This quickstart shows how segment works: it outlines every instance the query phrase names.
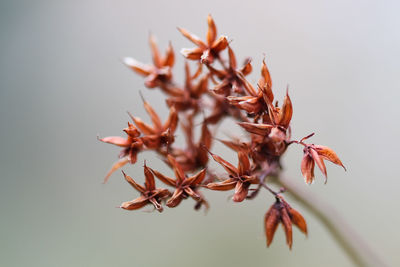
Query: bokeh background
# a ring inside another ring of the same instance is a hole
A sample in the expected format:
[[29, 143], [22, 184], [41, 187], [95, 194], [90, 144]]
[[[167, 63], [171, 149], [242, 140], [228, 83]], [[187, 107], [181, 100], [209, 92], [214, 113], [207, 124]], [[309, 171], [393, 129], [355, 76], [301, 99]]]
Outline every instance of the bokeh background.
[[[0, 266], [353, 266], [349, 260], [318, 220], [296, 202], [290, 202], [306, 216], [310, 231], [308, 239], [295, 230], [293, 251], [285, 246], [283, 231], [279, 228], [272, 247], [266, 248], [262, 221], [264, 214], [273, 200], [266, 192], [255, 200], [239, 204], [228, 201], [229, 193], [205, 192], [212, 205], [207, 215], [193, 210], [193, 201], [186, 201], [179, 208], [166, 210], [163, 214], [138, 211], [128, 212], [114, 207], [137, 196], [119, 173], [114, 174], [107, 185], [102, 184], [104, 175], [115, 159], [120, 149], [97, 141], [96, 136], [120, 135], [128, 120], [126, 110], [146, 119], [138, 93], [140, 89], [165, 119], [167, 110], [161, 92], [145, 90], [142, 79], [124, 66], [120, 60], [125, 56], [133, 56], [144, 63], [151, 60], [147, 39], [150, 31], [156, 35], [162, 48], [171, 40], [177, 51], [176, 73], [179, 81], [183, 76], [183, 57], [178, 54], [179, 48], [192, 46], [175, 28], [180, 25], [201, 36], [206, 35], [206, 14], [211, 13], [215, 19], [220, 33], [228, 35], [240, 61], [249, 56], [253, 57], [254, 74], [249, 80], [257, 82], [262, 58], [266, 56], [278, 99], [282, 99], [287, 83], [294, 104], [293, 133], [296, 139], [316, 131], [313, 142], [333, 147], [348, 168], [347, 172], [333, 165], [328, 165], [329, 181], [324, 186], [322, 176], [317, 170], [317, 182], [311, 186], [305, 186], [300, 173], [301, 148], [291, 147], [284, 161], [287, 176], [337, 210], [374, 251], [390, 265], [400, 266], [400, 257], [398, 251], [400, 215], [398, 211], [399, 166], [400, 64], [399, 3], [395, 1], [131, 1], [126, 0], [112, 1], [25, 1], [15, 0], [0, 2], [0, 212]], [[123, 169], [140, 181], [143, 177], [141, 163], [146, 158], [150, 166], [171, 173], [153, 153], [140, 154], [138, 164]], [[235, 154], [220, 145], [212, 149], [235, 162]], [[233, 123], [221, 127], [226, 132], [242, 133]]]

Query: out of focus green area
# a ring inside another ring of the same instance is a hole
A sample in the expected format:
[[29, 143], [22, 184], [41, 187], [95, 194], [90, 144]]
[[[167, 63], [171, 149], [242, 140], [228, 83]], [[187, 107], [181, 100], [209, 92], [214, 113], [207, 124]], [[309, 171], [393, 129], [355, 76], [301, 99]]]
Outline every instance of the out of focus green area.
[[[353, 266], [317, 219], [295, 202], [289, 202], [304, 214], [309, 226], [309, 237], [305, 238], [295, 229], [293, 250], [289, 251], [285, 244], [283, 230], [279, 229], [272, 246], [266, 249], [262, 218], [274, 199], [265, 192], [255, 200], [238, 204], [228, 200], [229, 193], [204, 192], [212, 205], [207, 215], [193, 210], [194, 203], [190, 200], [175, 209], [166, 209], [163, 214], [136, 211], [128, 212], [114, 207], [137, 196], [119, 173], [114, 174], [107, 185], [102, 184], [103, 176], [116, 158], [120, 149], [97, 141], [96, 136], [120, 135], [128, 120], [127, 110], [147, 120], [138, 92], [142, 91], [146, 98], [165, 119], [167, 110], [161, 92], [144, 89], [143, 79], [126, 68], [120, 60], [125, 56], [132, 56], [145, 63], [151, 60], [147, 39], [150, 31], [156, 35], [162, 48], [171, 40], [177, 54], [176, 76], [180, 82], [183, 76], [183, 58], [179, 54], [180, 48], [193, 46], [175, 30], [179, 25], [203, 37], [206, 31], [206, 15], [212, 13], [221, 34], [228, 35], [240, 61], [250, 55], [253, 59], [254, 74], [249, 78], [254, 84], [258, 79], [261, 60], [265, 55], [274, 83], [273, 88], [278, 99], [282, 99], [287, 85], [294, 105], [293, 134], [296, 139], [316, 131], [313, 142], [333, 147], [349, 170], [328, 165], [329, 182], [324, 186], [322, 175], [316, 170], [317, 180], [313, 186], [305, 186], [300, 173], [301, 148], [291, 147], [283, 162], [287, 175], [334, 207], [377, 253], [393, 266], [400, 266], [398, 250], [400, 215], [396, 212], [400, 197], [398, 193], [399, 109], [400, 88], [398, 80], [400, 65], [399, 3], [394, 1], [180, 1], [13, 1], [0, 2], [0, 171], [0, 266], [279, 266]], [[142, 163], [146, 158], [149, 166], [171, 173], [153, 153], [140, 154], [138, 164], [123, 169], [139, 181], [143, 178]], [[212, 150], [235, 162], [235, 154], [217, 143]], [[242, 132], [231, 121], [220, 126], [220, 132]]]

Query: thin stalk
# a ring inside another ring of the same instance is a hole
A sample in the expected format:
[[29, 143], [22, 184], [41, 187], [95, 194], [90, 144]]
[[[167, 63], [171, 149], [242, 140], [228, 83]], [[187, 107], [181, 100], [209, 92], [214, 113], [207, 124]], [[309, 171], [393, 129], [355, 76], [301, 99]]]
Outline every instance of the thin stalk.
[[272, 182], [287, 189], [286, 193], [291, 195], [293, 198], [310, 211], [313, 215], [317, 217], [320, 221], [328, 230], [337, 243], [343, 250], [355, 265], [363, 267], [368, 266], [372, 267], [381, 266], [387, 266], [384, 262], [362, 239], [343, 219], [334, 209], [315, 196], [301, 189], [288, 179], [279, 174], [279, 178], [271, 179]]

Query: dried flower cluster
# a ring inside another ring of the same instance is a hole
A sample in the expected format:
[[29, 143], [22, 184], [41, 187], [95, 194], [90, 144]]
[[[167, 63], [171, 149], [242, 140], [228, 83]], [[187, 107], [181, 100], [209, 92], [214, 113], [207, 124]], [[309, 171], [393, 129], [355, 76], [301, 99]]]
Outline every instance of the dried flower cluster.
[[[134, 124], [128, 122], [128, 127], [123, 130], [127, 137], [116, 136], [101, 138], [100, 141], [122, 147], [119, 160], [112, 167], [105, 179], [105, 183], [112, 173], [128, 163], [136, 164], [138, 152], [148, 150], [155, 151], [173, 169], [175, 178], [168, 177], [144, 164], [145, 185], [141, 186], [123, 172], [126, 181], [141, 194], [138, 198], [121, 204], [121, 208], [129, 210], [139, 209], [151, 203], [158, 212], [163, 212], [163, 203], [170, 208], [178, 206], [181, 201], [190, 197], [195, 201], [195, 210], [204, 205], [207, 210], [209, 205], [202, 193], [204, 189], [221, 191], [234, 190], [233, 201], [242, 202], [256, 197], [261, 188], [265, 188], [275, 196], [276, 201], [265, 214], [265, 230], [268, 247], [280, 222], [283, 226], [288, 246], [292, 247], [292, 224], [296, 225], [303, 233], [307, 233], [306, 223], [302, 215], [288, 204], [281, 195], [285, 190], [275, 191], [265, 182], [267, 177], [279, 177], [281, 157], [291, 143], [304, 146], [304, 154], [301, 164], [301, 171], [307, 184], [314, 182], [314, 169], [315, 163], [324, 175], [326, 183], [327, 173], [324, 160], [330, 161], [337, 165], [344, 166], [334, 151], [325, 146], [304, 143], [312, 134], [298, 141], [291, 139], [291, 129], [290, 125], [293, 113], [293, 106], [287, 90], [281, 107], [274, 98], [270, 73], [264, 59], [261, 68], [261, 76], [255, 87], [245, 78], [253, 69], [250, 59], [246, 59], [242, 66], [238, 67], [236, 56], [226, 36], [217, 37], [217, 29], [212, 17], [208, 15], [208, 30], [205, 41], [184, 29], [177, 28], [196, 47], [180, 51], [186, 59], [184, 84], [180, 85], [175, 82], [172, 70], [175, 60], [175, 53], [170, 43], [164, 56], [161, 55], [154, 38], [150, 36], [150, 43], [153, 59], [153, 64], [143, 64], [132, 58], [125, 58], [124, 63], [135, 72], [145, 77], [145, 86], [149, 88], [159, 88], [166, 96], [166, 103], [170, 110], [167, 120], [163, 122], [149, 103], [142, 98], [144, 107], [151, 119], [151, 125], [140, 119], [129, 114]], [[248, 134], [248, 139], [219, 140], [238, 154], [237, 167], [210, 151], [214, 139], [210, 130], [227, 117], [232, 117]], [[186, 137], [186, 147], [180, 148], [174, 144], [178, 120]], [[207, 169], [209, 156], [222, 166], [226, 173], [216, 174]], [[202, 118], [200, 140], [194, 140], [195, 117]], [[155, 177], [171, 189], [156, 188]], [[188, 61], [195, 61], [197, 69], [192, 75]], [[222, 57], [226, 52], [227, 58]]]

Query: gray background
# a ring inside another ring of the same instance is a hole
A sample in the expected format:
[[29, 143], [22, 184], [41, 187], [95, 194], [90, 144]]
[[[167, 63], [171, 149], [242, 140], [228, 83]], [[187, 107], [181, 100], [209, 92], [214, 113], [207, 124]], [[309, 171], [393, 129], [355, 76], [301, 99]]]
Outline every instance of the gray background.
[[[149, 30], [156, 34], [162, 49], [171, 39], [176, 50], [193, 46], [178, 33], [175, 26], [182, 26], [203, 37], [206, 31], [206, 15], [211, 12], [221, 33], [228, 35], [240, 61], [249, 55], [253, 58], [254, 74], [249, 80], [257, 82], [262, 56], [266, 55], [278, 99], [282, 99], [287, 83], [294, 104], [293, 131], [295, 139], [316, 131], [312, 141], [334, 148], [348, 168], [347, 172], [328, 164], [329, 182], [324, 186], [321, 173], [316, 170], [317, 180], [313, 186], [305, 186], [300, 173], [301, 147], [291, 147], [284, 159], [287, 175], [337, 209], [353, 228], [392, 266], [400, 265], [398, 250], [400, 216], [398, 212], [399, 134], [399, 98], [400, 20], [398, 16], [399, 4], [393, 1], [233, 1], [22, 1], [1, 1], [0, 8], [0, 176], [0, 266], [297, 266], [352, 266], [349, 261], [319, 222], [296, 202], [291, 202], [307, 219], [310, 234], [307, 239], [295, 230], [293, 251], [289, 251], [285, 245], [283, 232], [280, 228], [271, 247], [266, 249], [262, 223], [264, 214], [273, 200], [266, 192], [255, 200], [240, 204], [226, 201], [230, 193], [206, 192], [212, 206], [207, 216], [192, 210], [193, 202], [187, 201], [178, 208], [166, 210], [163, 214], [138, 211], [128, 212], [114, 207], [137, 196], [119, 173], [112, 176], [108, 185], [101, 184], [104, 175], [116, 158], [119, 148], [96, 141], [96, 136], [120, 135], [128, 120], [127, 110], [147, 120], [138, 93], [140, 89], [165, 119], [166, 108], [161, 93], [145, 89], [141, 78], [122, 65], [121, 58], [130, 55], [143, 62], [151, 61], [147, 41]], [[141, 182], [143, 160], [147, 159], [151, 166], [172, 174], [152, 153], [140, 154], [138, 164], [123, 169]], [[235, 155], [217, 144], [213, 149], [235, 163]], [[175, 70], [179, 81], [183, 75], [183, 58], [178, 54]], [[223, 130], [241, 132], [235, 125], [228, 123]]]

